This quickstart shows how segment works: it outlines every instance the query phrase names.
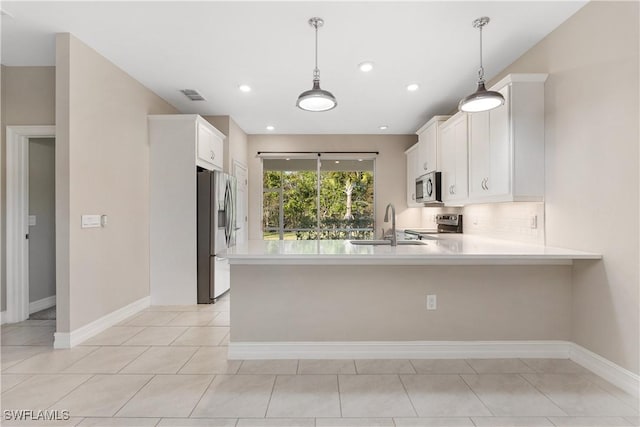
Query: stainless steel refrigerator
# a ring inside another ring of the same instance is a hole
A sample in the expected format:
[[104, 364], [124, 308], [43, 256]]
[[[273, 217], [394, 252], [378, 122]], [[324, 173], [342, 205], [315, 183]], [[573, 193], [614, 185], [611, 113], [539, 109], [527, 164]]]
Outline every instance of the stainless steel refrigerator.
[[228, 261], [224, 255], [225, 250], [235, 245], [236, 239], [236, 203], [237, 184], [235, 178], [222, 172], [203, 170], [198, 170], [197, 175], [197, 298], [199, 304], [211, 303], [230, 288], [230, 273]]

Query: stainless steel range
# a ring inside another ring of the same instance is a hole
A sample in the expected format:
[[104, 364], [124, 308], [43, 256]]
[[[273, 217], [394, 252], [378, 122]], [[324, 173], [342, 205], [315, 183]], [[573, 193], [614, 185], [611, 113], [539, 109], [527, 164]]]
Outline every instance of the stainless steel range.
[[422, 239], [426, 236], [435, 234], [448, 233], [463, 233], [463, 214], [438, 214], [436, 217], [437, 229], [422, 229], [418, 228], [412, 229], [405, 229], [404, 231], [407, 239]]

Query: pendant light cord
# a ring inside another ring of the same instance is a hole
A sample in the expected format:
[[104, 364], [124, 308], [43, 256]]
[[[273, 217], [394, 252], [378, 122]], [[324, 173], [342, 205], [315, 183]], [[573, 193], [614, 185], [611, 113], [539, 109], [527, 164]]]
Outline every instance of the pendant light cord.
[[482, 59], [482, 52], [483, 48], [482, 43], [482, 33], [483, 25], [479, 25], [480, 39], [480, 66], [478, 72], [479, 83], [480, 82], [484, 82], [484, 71]]
[[314, 76], [314, 80], [319, 80], [319, 76], [320, 74], [318, 66], [318, 23], [316, 22], [314, 23], [315, 33], [315, 61]]

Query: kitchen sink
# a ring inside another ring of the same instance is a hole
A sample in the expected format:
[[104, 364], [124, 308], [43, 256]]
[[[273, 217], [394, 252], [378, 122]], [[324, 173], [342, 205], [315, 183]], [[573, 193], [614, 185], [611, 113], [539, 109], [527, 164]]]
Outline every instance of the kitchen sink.
[[[356, 245], [391, 245], [391, 240], [350, 240], [349, 243]], [[401, 240], [397, 241], [397, 246], [412, 245], [426, 245], [426, 243], [418, 240]]]
[[390, 245], [392, 241], [388, 240], [351, 240], [349, 241], [351, 244], [358, 245]]

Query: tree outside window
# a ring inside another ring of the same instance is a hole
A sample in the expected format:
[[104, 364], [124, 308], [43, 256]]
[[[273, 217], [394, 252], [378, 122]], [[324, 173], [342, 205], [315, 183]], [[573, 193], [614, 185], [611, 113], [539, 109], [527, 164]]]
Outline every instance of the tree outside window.
[[[297, 159], [290, 161], [283, 159], [265, 159], [263, 165], [263, 239], [331, 240], [342, 239], [372, 239], [374, 231], [374, 183], [373, 160], [342, 159], [338, 160]], [[319, 175], [317, 162], [321, 162]]]

